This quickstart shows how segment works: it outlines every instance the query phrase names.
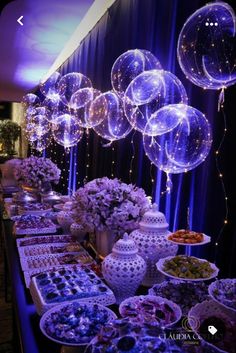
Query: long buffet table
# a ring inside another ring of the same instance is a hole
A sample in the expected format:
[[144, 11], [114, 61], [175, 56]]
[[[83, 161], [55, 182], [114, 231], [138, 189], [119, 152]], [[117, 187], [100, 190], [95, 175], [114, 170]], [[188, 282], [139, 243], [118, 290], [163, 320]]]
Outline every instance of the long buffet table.
[[13, 336], [15, 348], [15, 352], [20, 353], [56, 353], [60, 352], [61, 346], [46, 338], [41, 332], [39, 326], [39, 322], [40, 318], [37, 314], [28, 289], [26, 288], [17, 250], [15, 238], [12, 233], [12, 228], [13, 222], [9, 220], [4, 220], [2, 216], [2, 207], [1, 205], [2, 234], [3, 238], [4, 254], [6, 258], [6, 263], [8, 268], [5, 275], [9, 275], [12, 289], [12, 296], [14, 332]]

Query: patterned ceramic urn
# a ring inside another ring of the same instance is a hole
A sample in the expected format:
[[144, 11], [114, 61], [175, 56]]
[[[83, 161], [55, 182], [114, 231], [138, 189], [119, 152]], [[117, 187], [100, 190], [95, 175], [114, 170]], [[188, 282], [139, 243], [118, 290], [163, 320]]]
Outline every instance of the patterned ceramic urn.
[[104, 260], [102, 264], [102, 272], [104, 277], [106, 281], [113, 291], [115, 295], [117, 304], [119, 304], [125, 299], [134, 295], [142, 281], [146, 271], [146, 264], [143, 258], [138, 255], [138, 249], [134, 241], [129, 238], [128, 234], [124, 234], [123, 239], [118, 240], [114, 245], [112, 249], [112, 253], [107, 256]]
[[146, 274], [142, 283], [145, 286], [152, 286], [153, 284], [162, 282], [164, 280], [164, 276], [158, 272], [156, 268], [156, 264], [160, 258], [163, 258], [169, 256], [176, 255], [178, 248], [178, 246], [170, 243], [166, 238], [169, 233], [168, 229], [168, 225], [164, 214], [158, 211], [158, 206], [155, 204], [153, 204], [152, 209], [145, 213], [142, 220], [139, 224], [139, 229], [132, 232], [130, 236], [135, 242], [139, 249], [139, 253], [145, 260], [147, 265], [147, 269]]

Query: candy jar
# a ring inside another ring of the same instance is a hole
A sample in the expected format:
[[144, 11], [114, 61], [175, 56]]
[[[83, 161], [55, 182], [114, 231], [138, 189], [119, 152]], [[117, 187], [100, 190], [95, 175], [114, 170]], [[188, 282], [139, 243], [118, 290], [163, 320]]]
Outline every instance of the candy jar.
[[102, 264], [102, 271], [104, 278], [113, 291], [115, 295], [117, 304], [119, 304], [125, 299], [134, 295], [137, 289], [141, 283], [145, 274], [146, 270], [146, 264], [143, 258], [138, 255], [138, 249], [134, 241], [125, 233], [122, 239], [118, 240], [114, 245], [112, 249], [112, 253], [107, 256], [104, 260]]
[[145, 286], [152, 286], [153, 284], [162, 282], [164, 280], [164, 276], [158, 272], [156, 268], [156, 264], [160, 258], [177, 255], [176, 254], [178, 250], [178, 246], [170, 243], [167, 239], [167, 235], [171, 233], [168, 230], [168, 224], [164, 214], [158, 211], [158, 206], [154, 203], [151, 210], [147, 211], [139, 224], [139, 228], [131, 233], [130, 236], [135, 242], [138, 247], [139, 251], [138, 253], [145, 259], [147, 265], [147, 269], [146, 274], [142, 283]]

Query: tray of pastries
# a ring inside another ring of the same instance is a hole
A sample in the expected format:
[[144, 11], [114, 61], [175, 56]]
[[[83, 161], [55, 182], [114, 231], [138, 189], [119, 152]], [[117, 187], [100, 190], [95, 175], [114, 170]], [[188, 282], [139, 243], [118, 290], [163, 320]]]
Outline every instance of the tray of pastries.
[[56, 225], [49, 219], [42, 216], [32, 215], [24, 215], [20, 216], [16, 216], [13, 220], [15, 221], [13, 228], [15, 235], [18, 235], [35, 234], [33, 235], [40, 234], [55, 233], [57, 230]]
[[72, 235], [68, 235], [65, 234], [61, 235], [49, 235], [37, 236], [33, 236], [25, 238], [21, 238], [17, 239], [16, 240], [17, 247], [26, 247], [36, 245], [48, 244], [57, 243], [65, 243], [74, 242], [77, 240]]
[[23, 247], [19, 247], [18, 250], [20, 257], [38, 256], [42, 255], [55, 254], [64, 253], [77, 252], [84, 251], [83, 247], [78, 243], [74, 242], [69, 242], [71, 243], [60, 243], [44, 244], [27, 246]]
[[201, 245], [209, 243], [211, 240], [211, 238], [203, 233], [197, 232], [190, 230], [180, 229], [182, 230], [177, 230], [177, 231], [168, 235], [167, 238], [169, 241], [175, 244], [182, 245], [191, 245], [189, 246], [197, 245]]

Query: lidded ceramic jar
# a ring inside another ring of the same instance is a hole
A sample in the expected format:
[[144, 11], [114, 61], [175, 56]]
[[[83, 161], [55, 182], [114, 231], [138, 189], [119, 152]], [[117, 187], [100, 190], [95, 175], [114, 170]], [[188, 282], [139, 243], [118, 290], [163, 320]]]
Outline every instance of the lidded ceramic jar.
[[130, 236], [135, 242], [138, 247], [139, 251], [138, 253], [143, 257], [146, 262], [147, 266], [147, 271], [142, 284], [146, 286], [152, 286], [153, 284], [162, 282], [164, 280], [164, 276], [158, 272], [156, 268], [156, 264], [160, 258], [177, 255], [176, 254], [178, 250], [178, 246], [171, 243], [167, 241], [167, 235], [171, 233], [168, 230], [168, 224], [164, 214], [158, 211], [158, 206], [154, 203], [151, 209], [145, 213], [139, 225], [139, 229], [132, 232]]
[[136, 291], [141, 283], [146, 272], [146, 264], [144, 260], [138, 253], [138, 249], [134, 241], [125, 233], [122, 239], [118, 240], [114, 245], [112, 249], [112, 253], [106, 256], [102, 264], [102, 271], [104, 278], [113, 291], [115, 295], [117, 304], [119, 304], [125, 299], [134, 295]]

